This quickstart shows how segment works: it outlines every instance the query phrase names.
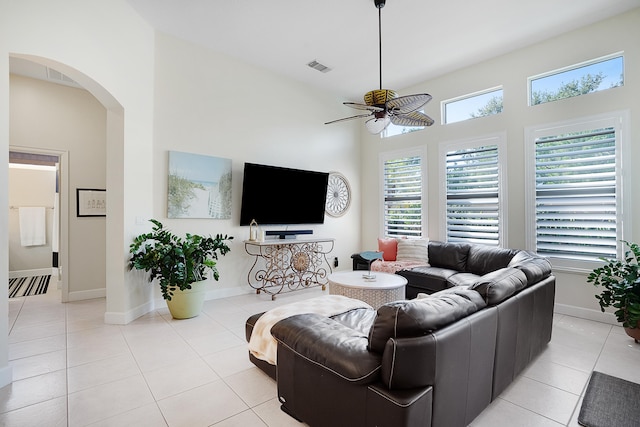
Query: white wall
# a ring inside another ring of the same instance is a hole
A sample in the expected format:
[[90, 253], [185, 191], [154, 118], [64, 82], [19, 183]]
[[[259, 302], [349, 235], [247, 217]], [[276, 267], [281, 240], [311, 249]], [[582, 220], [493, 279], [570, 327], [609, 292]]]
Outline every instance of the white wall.
[[[636, 123], [640, 123], [640, 83], [636, 77], [640, 72], [640, 8], [631, 12], [500, 57], [449, 74], [401, 91], [402, 94], [428, 92], [434, 97], [424, 111], [436, 120], [436, 124], [422, 131], [380, 140], [376, 136], [363, 136], [362, 180], [377, 183], [363, 188], [363, 247], [374, 248], [380, 228], [379, 208], [381, 204], [378, 185], [378, 157], [381, 152], [412, 147], [425, 147], [427, 155], [428, 210], [427, 215], [429, 238], [444, 239], [440, 234], [441, 208], [439, 204], [438, 149], [439, 142], [461, 140], [504, 131], [507, 136], [507, 173], [508, 211], [507, 248], [525, 248], [525, 220], [524, 129], [528, 126], [554, 122], [619, 110], [629, 110], [631, 126], [630, 152], [633, 159], [640, 159], [640, 145]], [[527, 77], [575, 64], [620, 51], [625, 51], [625, 86], [533, 107], [527, 107]], [[504, 91], [504, 112], [497, 115], [441, 126], [440, 101], [501, 85]], [[557, 282], [556, 303], [566, 312], [599, 318], [599, 308], [594, 297], [595, 288], [585, 283], [586, 274], [569, 273], [556, 270]], [[626, 239], [640, 241], [640, 198], [632, 197], [631, 208], [632, 224], [625, 224]], [[628, 195], [636, 196], [640, 190], [638, 179], [631, 179], [624, 184], [630, 186]]]
[[[243, 241], [249, 237], [249, 227], [239, 227], [242, 176], [244, 161], [327, 172], [339, 171], [347, 177], [353, 189], [354, 199], [350, 210], [340, 218], [326, 217], [324, 225], [297, 227], [314, 229], [314, 236], [336, 238], [332, 255], [340, 259], [340, 268], [350, 268], [350, 254], [359, 250], [360, 234], [360, 174], [359, 127], [355, 124], [324, 126], [323, 121], [342, 113], [338, 98], [222, 55], [212, 53], [192, 44], [161, 34], [156, 37], [156, 63], [154, 169], [153, 175], [154, 189], [153, 216], [178, 233], [227, 234], [234, 236], [231, 252], [219, 261], [220, 282], [211, 284], [209, 296], [231, 295], [253, 291], [247, 282], [247, 275], [253, 259], [245, 253]], [[194, 219], [167, 219], [167, 175], [168, 153], [172, 150], [232, 159], [232, 218], [228, 220]], [[293, 182], [290, 188], [272, 188], [265, 182], [265, 190], [273, 195], [273, 204], [283, 199], [295, 199], [297, 191], [301, 191]], [[150, 228], [146, 223], [139, 231], [145, 231]], [[264, 227], [269, 230], [283, 227]]]

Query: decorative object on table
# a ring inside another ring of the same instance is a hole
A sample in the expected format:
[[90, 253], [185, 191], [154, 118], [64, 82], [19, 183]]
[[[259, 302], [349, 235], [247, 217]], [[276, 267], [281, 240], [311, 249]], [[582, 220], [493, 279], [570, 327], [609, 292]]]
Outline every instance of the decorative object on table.
[[418, 110], [432, 99], [431, 95], [425, 93], [403, 96], [398, 96], [393, 90], [383, 89], [382, 80], [382, 50], [381, 11], [387, 0], [374, 0], [374, 5], [378, 8], [379, 44], [379, 89], [367, 92], [364, 96], [364, 104], [349, 102], [343, 102], [348, 106], [356, 109], [369, 111], [369, 113], [348, 117], [324, 123], [329, 124], [359, 118], [368, 117], [365, 126], [370, 133], [377, 134], [381, 132], [391, 123], [395, 125], [421, 127], [430, 126], [435, 122], [432, 118]]
[[255, 219], [253, 219], [249, 225], [250, 229], [249, 237], [249, 241], [257, 241], [258, 239], [258, 235], [257, 237], [258, 231], [258, 225]]
[[360, 252], [360, 255], [364, 260], [368, 262], [368, 271], [366, 274], [362, 274], [362, 278], [369, 280], [375, 280], [375, 275], [371, 273], [371, 266], [372, 262], [378, 259], [383, 259], [383, 252], [370, 251]]
[[627, 248], [623, 260], [601, 258], [606, 264], [593, 270], [587, 278], [587, 282], [603, 288], [602, 292], [596, 297], [603, 312], [609, 307], [615, 308], [614, 314], [618, 322], [622, 324], [627, 334], [637, 342], [640, 342], [640, 270], [638, 262], [640, 258], [640, 248], [637, 244], [622, 240]]
[[640, 418], [640, 406], [637, 402], [640, 398], [640, 384], [635, 383], [599, 372], [593, 371], [582, 402], [578, 418], [578, 423], [583, 426], [590, 427], [636, 427]]
[[351, 191], [350, 186], [345, 176], [337, 172], [330, 172], [328, 180], [326, 204], [325, 209], [327, 214], [333, 217], [339, 217], [345, 214], [350, 205], [351, 197]]
[[95, 217], [106, 216], [106, 190], [102, 189], [88, 189], [76, 188], [76, 197], [77, 217]]
[[139, 235], [130, 246], [131, 257], [128, 268], [142, 270], [150, 273], [149, 278], [150, 282], [156, 279], [173, 318], [188, 318], [197, 316], [200, 312], [204, 301], [206, 273], [210, 273], [216, 281], [219, 280], [219, 273], [216, 266], [219, 255], [226, 255], [230, 250], [227, 242], [234, 238], [231, 236], [218, 234], [214, 237], [206, 237], [187, 233], [183, 239], [163, 227], [159, 221], [150, 219], [154, 225], [151, 232]]
[[231, 215], [232, 174], [231, 169], [232, 163], [230, 159], [173, 151], [169, 151], [168, 196], [168, 218], [197, 218], [230, 219]]

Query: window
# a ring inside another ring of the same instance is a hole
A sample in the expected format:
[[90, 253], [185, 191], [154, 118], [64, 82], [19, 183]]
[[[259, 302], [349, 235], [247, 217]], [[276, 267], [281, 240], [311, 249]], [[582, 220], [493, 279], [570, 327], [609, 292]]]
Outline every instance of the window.
[[503, 88], [493, 88], [487, 90], [465, 95], [454, 99], [448, 100], [442, 102], [442, 110], [443, 124], [448, 124], [485, 116], [501, 113], [503, 109]]
[[422, 201], [423, 173], [423, 165], [422, 154], [418, 152], [400, 154], [383, 154], [381, 158], [383, 198], [383, 236], [388, 237], [423, 237], [423, 205]]
[[444, 182], [445, 211], [444, 234], [449, 242], [464, 242], [500, 246], [504, 240], [503, 232], [506, 228], [501, 208], [502, 188], [501, 182], [503, 163], [500, 159], [504, 139], [502, 135], [460, 143], [445, 143], [441, 148], [441, 161], [444, 171], [441, 175]]
[[534, 243], [528, 245], [541, 254], [560, 260], [587, 262], [597, 261], [601, 257], [616, 257], [620, 252], [619, 241], [622, 237], [622, 198], [621, 185], [622, 133], [623, 115], [599, 118], [562, 125], [527, 130], [528, 165], [530, 181], [528, 201], [528, 213], [534, 217], [528, 221], [529, 228], [528, 237]]
[[624, 85], [624, 78], [623, 55], [619, 53], [557, 70], [529, 78], [529, 105], [535, 105], [617, 87]]

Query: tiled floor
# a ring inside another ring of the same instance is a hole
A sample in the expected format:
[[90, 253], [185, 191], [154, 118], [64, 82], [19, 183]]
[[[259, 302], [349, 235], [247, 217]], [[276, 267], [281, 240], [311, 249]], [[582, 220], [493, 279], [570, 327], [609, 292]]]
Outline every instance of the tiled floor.
[[[320, 290], [309, 290], [279, 296], [274, 302], [266, 295], [253, 294], [205, 302], [204, 313], [194, 319], [173, 321], [166, 309], [157, 310], [125, 326], [103, 324], [105, 301], [101, 299], [62, 304], [56, 290], [45, 295], [10, 300], [9, 358], [14, 371], [14, 382], [0, 390], [0, 426], [152, 426], [281, 427], [302, 425], [279, 410], [275, 383], [248, 361], [243, 324], [248, 316], [276, 305], [320, 295]], [[559, 315], [555, 319], [553, 340], [543, 354], [488, 408], [471, 425], [475, 427], [526, 426], [579, 426], [576, 421], [582, 395], [592, 369], [640, 383], [640, 345], [634, 343], [620, 327]]]

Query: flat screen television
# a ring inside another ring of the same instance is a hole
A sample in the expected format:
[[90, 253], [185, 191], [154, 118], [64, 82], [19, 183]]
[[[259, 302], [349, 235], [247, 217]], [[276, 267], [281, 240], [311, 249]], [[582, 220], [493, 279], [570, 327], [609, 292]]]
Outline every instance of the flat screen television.
[[250, 163], [245, 163], [241, 206], [240, 225], [249, 225], [254, 218], [259, 225], [323, 224], [324, 219], [328, 178], [329, 173], [280, 167]]

